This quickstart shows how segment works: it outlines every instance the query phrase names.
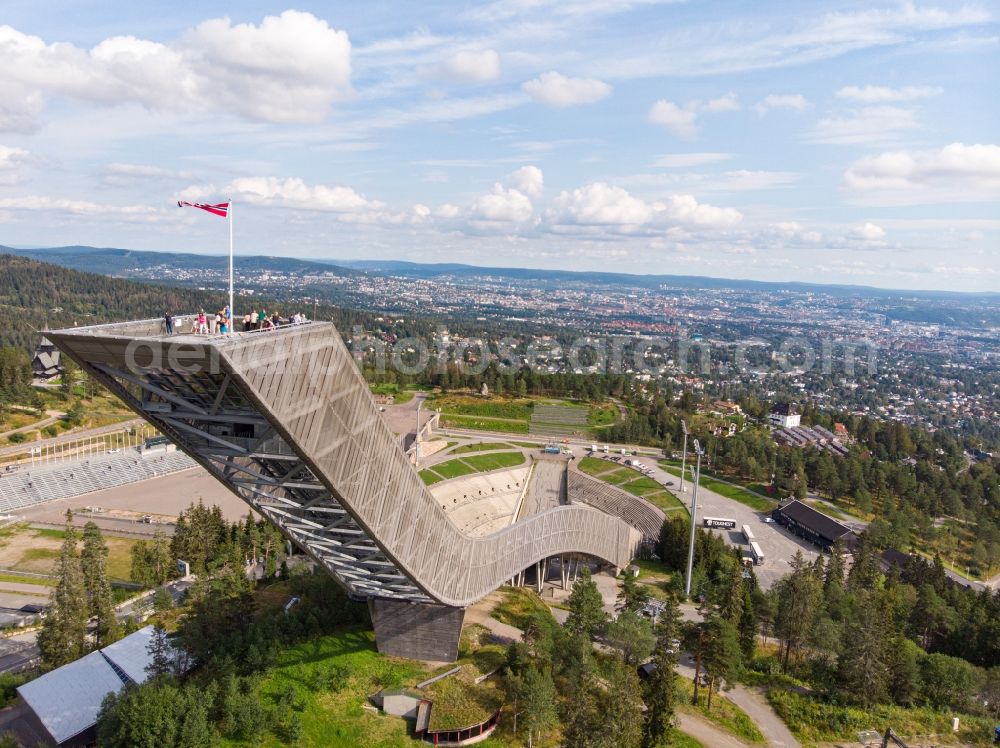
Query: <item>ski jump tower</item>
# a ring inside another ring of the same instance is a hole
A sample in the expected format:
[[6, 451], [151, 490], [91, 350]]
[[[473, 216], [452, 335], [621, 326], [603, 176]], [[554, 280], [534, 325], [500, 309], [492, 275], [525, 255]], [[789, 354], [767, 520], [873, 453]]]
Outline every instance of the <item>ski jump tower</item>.
[[165, 336], [161, 319], [65, 329], [46, 334], [52, 342], [269, 521], [343, 585], [354, 599], [368, 601], [379, 651], [409, 658], [454, 661], [466, 608], [539, 561], [569, 553], [587, 554], [624, 569], [641, 540], [638, 532], [618, 518], [580, 504], [560, 506], [526, 518], [486, 537], [466, 537], [451, 523], [425, 486], [381, 416], [355, 361], [332, 323], [315, 322], [217, 337], [178, 334]]

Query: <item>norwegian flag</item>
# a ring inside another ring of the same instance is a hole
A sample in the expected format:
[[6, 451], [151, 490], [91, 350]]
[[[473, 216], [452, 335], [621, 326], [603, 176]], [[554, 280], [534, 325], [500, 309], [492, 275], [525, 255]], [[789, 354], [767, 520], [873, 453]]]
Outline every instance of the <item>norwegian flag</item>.
[[230, 203], [228, 202], [217, 204], [207, 204], [193, 203], [185, 201], [177, 201], [178, 207], [191, 207], [201, 209], [218, 216], [223, 217], [227, 217], [229, 212]]

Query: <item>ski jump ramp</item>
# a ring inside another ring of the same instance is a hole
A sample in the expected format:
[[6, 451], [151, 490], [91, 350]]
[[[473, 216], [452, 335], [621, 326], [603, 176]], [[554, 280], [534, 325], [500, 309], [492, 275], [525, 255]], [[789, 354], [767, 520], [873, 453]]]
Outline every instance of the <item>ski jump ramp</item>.
[[[181, 334], [165, 336], [161, 319], [63, 329], [46, 334], [50, 340], [292, 540], [347, 589], [353, 598], [368, 601], [380, 651], [411, 658], [446, 661], [455, 659], [465, 609], [529, 567], [562, 554], [586, 554], [623, 569], [633, 557], [641, 535], [619, 518], [580, 504], [553, 507], [485, 537], [467, 537], [449, 522], [381, 416], [355, 361], [332, 323], [314, 322], [216, 337]], [[180, 318], [174, 329], [188, 329]]]

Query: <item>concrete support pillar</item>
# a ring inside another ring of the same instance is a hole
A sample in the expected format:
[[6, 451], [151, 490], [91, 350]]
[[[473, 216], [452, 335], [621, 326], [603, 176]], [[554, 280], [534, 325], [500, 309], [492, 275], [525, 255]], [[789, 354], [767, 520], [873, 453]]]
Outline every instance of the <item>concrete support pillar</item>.
[[538, 593], [540, 594], [542, 589], [541, 564], [541, 562], [536, 562], [535, 570], [536, 572], [536, 588]]
[[369, 610], [375, 634], [378, 651], [384, 654], [412, 659], [440, 662], [451, 662], [457, 659], [465, 609], [435, 604], [409, 602], [382, 598], [371, 598], [369, 602]]

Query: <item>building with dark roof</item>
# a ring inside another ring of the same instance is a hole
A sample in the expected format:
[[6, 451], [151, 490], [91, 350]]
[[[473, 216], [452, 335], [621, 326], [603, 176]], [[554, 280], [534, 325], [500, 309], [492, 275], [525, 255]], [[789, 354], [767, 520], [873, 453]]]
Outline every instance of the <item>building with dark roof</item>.
[[799, 426], [801, 421], [801, 417], [794, 405], [787, 403], [778, 403], [772, 409], [768, 417], [769, 422], [775, 426], [783, 428], [793, 428]]
[[857, 539], [856, 534], [850, 528], [800, 501], [794, 500], [775, 509], [772, 513], [774, 520], [795, 534], [829, 551], [839, 539], [849, 547], [853, 546]]
[[49, 380], [62, 374], [60, 364], [61, 354], [58, 348], [43, 336], [35, 350], [32, 362], [32, 374], [37, 379]]

